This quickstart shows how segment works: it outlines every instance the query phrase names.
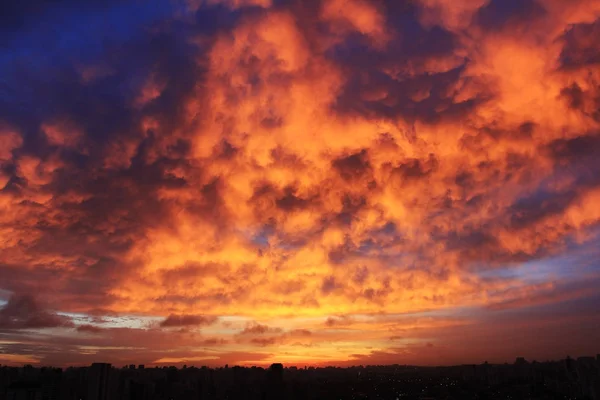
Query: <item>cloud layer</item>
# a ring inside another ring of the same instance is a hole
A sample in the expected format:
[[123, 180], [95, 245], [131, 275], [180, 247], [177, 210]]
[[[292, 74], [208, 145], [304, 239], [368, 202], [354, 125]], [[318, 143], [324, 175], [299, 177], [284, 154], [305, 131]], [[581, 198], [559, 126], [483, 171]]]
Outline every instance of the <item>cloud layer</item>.
[[[116, 362], [260, 363], [339, 364], [390, 362], [431, 364], [510, 360], [517, 355], [546, 358], [596, 351], [598, 312], [591, 306], [598, 300], [600, 277], [597, 246], [600, 217], [600, 44], [600, 5], [594, 0], [561, 1], [439, 0], [400, 1], [366, 0], [120, 2], [54, 5], [30, 0], [2, 15], [0, 120], [0, 294], [5, 302], [0, 311], [0, 362], [84, 363], [101, 358]], [[518, 331], [522, 338], [513, 345], [504, 340]], [[537, 340], [545, 328], [557, 333]]]

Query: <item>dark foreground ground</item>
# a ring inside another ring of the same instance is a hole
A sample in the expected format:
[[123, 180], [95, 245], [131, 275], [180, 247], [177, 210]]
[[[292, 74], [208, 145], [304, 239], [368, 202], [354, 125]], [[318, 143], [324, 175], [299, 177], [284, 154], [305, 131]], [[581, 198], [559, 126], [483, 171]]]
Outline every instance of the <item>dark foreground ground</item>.
[[139, 366], [116, 368], [108, 364], [96, 363], [89, 367], [63, 369], [24, 367], [0, 367], [0, 400], [161, 400], [282, 399], [374, 399], [395, 400], [455, 399], [459, 400], [482, 399], [600, 399], [600, 354], [599, 356], [540, 363], [530, 363], [520, 358], [513, 364], [494, 365], [488, 364], [456, 366], [452, 367], [372, 366], [345, 368], [285, 368], [280, 364], [273, 364], [269, 369], [236, 367], [219, 369], [188, 367], [178, 369], [174, 367], [146, 368]]

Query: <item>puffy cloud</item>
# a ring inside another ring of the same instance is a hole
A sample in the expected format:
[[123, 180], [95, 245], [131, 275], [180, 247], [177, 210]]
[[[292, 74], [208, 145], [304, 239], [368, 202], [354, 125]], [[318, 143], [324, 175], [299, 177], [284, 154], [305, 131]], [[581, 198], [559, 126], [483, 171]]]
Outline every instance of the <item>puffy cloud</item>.
[[375, 2], [371, 2], [360, 0], [331, 0], [322, 2], [322, 18], [326, 21], [332, 24], [333, 29], [338, 29], [343, 32], [349, 28], [357, 31], [364, 35], [368, 36], [375, 40], [375, 45], [380, 45], [385, 44], [389, 33], [385, 26], [386, 22], [382, 11], [378, 9]]
[[266, 325], [264, 325], [257, 323], [254, 323], [250, 324], [246, 327], [240, 332], [240, 335], [263, 335], [267, 333], [277, 332], [281, 332], [281, 328], [272, 328]]
[[328, 317], [325, 322], [325, 325], [329, 327], [339, 326], [343, 326], [352, 324], [353, 322], [352, 318], [348, 316], [341, 316], [339, 317]]
[[11, 130], [3, 129], [0, 133], [0, 147], [1, 151], [0, 156], [0, 160], [5, 161], [12, 159], [12, 152], [21, 146], [23, 142], [21, 136], [17, 133]]

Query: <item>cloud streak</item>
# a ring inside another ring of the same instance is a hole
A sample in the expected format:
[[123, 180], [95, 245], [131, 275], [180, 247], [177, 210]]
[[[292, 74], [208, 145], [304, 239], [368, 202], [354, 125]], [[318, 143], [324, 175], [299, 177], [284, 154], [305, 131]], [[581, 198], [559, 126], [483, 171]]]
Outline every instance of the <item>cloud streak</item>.
[[159, 324], [162, 327], [172, 327], [193, 326], [197, 326], [210, 325], [216, 321], [216, 317], [210, 317], [199, 315], [175, 315], [171, 314]]

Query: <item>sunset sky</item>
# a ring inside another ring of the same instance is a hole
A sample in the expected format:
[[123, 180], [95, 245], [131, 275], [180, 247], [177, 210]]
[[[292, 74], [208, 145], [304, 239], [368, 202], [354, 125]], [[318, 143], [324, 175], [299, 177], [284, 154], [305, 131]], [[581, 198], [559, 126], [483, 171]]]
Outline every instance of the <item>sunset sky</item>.
[[135, 1], [109, 0], [24, 0], [3, 5], [0, 14], [0, 364], [81, 365], [98, 362], [174, 365], [315, 365], [400, 364], [438, 365], [512, 361], [518, 356], [541, 360], [600, 353], [600, 0], [189, 0]]

